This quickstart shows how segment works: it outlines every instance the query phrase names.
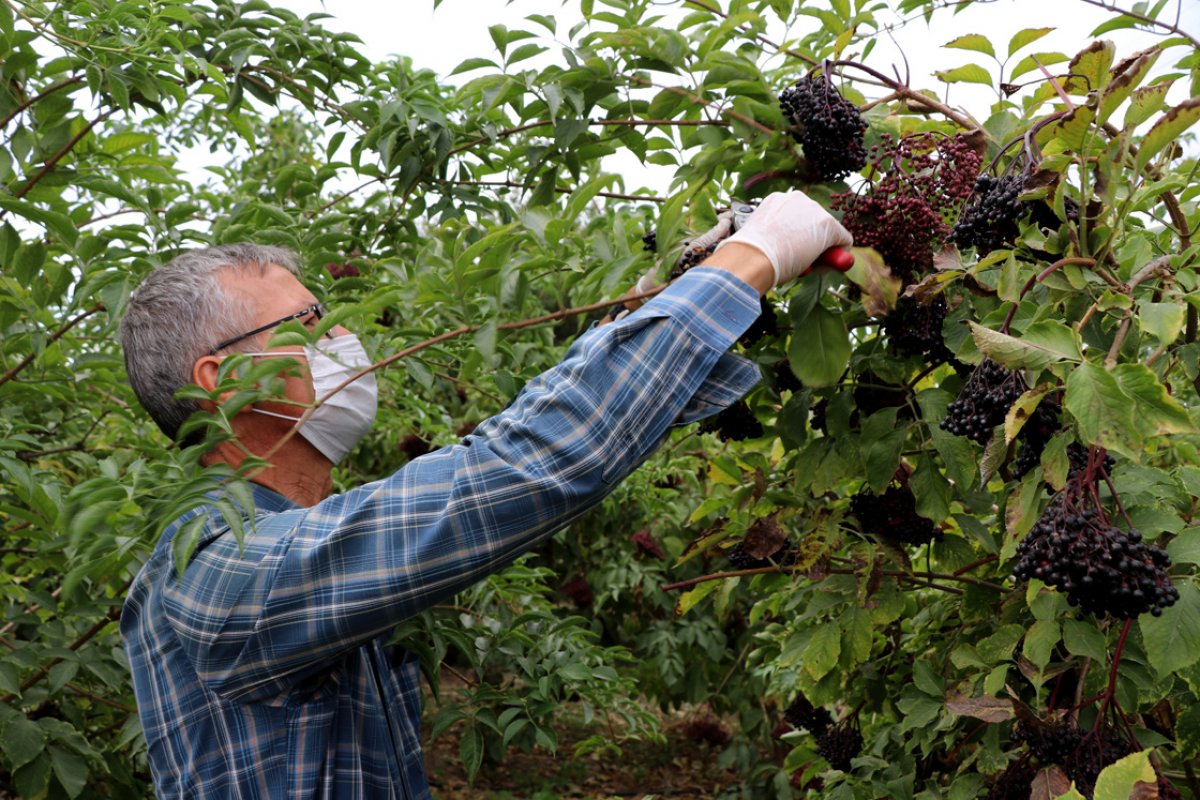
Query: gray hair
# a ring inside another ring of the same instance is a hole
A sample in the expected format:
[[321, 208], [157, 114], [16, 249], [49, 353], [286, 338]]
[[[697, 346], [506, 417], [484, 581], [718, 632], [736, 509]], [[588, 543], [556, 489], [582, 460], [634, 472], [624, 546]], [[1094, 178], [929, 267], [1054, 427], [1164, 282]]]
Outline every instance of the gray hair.
[[[166, 435], [175, 441], [184, 422], [201, 407], [194, 399], [174, 397], [178, 390], [192, 383], [192, 370], [196, 360], [209, 353], [216, 344], [256, 326], [253, 299], [226, 291], [218, 275], [223, 270], [265, 273], [270, 265], [278, 265], [295, 274], [299, 272], [295, 255], [285, 248], [244, 243], [210, 247], [179, 256], [150, 273], [131, 295], [119, 328], [129, 382], [143, 407]], [[228, 347], [225, 351], [236, 352], [256, 348], [253, 338]], [[193, 444], [198, 436], [189, 436], [184, 443]]]

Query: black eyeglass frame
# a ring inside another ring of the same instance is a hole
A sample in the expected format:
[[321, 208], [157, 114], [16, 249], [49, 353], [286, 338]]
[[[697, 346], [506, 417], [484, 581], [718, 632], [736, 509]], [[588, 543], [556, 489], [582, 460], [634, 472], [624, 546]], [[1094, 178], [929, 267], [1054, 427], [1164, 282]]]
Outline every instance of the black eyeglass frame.
[[216, 355], [219, 351], [248, 338], [272, 329], [287, 322], [301, 319], [313, 314], [319, 322], [327, 312], [323, 304], [318, 302], [299, 311], [267, 324], [229, 339], [225, 340], [214, 347], [210, 351], [209, 355]]

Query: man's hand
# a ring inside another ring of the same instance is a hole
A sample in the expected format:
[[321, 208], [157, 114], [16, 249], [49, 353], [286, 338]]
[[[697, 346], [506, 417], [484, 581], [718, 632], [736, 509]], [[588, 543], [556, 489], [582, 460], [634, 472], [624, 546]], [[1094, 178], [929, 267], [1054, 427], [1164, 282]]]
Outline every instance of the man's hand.
[[851, 234], [821, 206], [800, 191], [771, 194], [759, 205], [737, 232], [722, 240], [717, 246], [717, 251], [736, 243], [757, 249], [769, 260], [774, 272], [774, 287], [807, 274], [826, 250], [835, 247], [849, 247], [853, 240]]

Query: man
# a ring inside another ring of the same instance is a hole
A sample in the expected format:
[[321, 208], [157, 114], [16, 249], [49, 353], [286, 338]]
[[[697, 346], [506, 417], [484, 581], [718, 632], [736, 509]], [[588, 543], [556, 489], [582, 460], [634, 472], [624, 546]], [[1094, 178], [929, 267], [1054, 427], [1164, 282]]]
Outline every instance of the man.
[[[278, 398], [241, 408], [229, 421], [235, 438], [218, 443], [207, 458], [236, 468], [248, 455], [271, 455], [271, 467], [253, 476], [254, 516], [241, 545], [213, 507], [197, 508], [169, 526], [130, 590], [120, 623], [159, 798], [428, 798], [421, 752], [418, 666], [412, 655], [386, 645], [391, 627], [504, 566], [598, 502], [661, 443], [671, 427], [715, 413], [748, 392], [759, 376], [751, 363], [725, 352], [758, 315], [761, 294], [804, 273], [828, 247], [849, 245], [850, 235], [816, 203], [799, 193], [772, 195], [713, 255], [633, 314], [580, 336], [559, 365], [531, 381], [504, 412], [484, 422], [462, 442], [415, 460], [390, 477], [331, 497], [330, 467], [369, 429], [375, 410], [374, 379], [357, 381], [322, 405], [289, 436], [301, 412], [368, 362], [356, 338], [338, 326], [309, 346], [265, 349], [273, 330], [288, 319], [311, 324], [321, 313], [315, 298], [297, 279], [291, 255], [277, 249], [235, 244], [185, 255], [150, 275], [131, 299], [121, 330], [130, 380], [145, 408], [172, 439], [197, 403], [174, 399], [175, 391], [191, 382], [213, 394], [224, 359], [237, 352], [308, 368], [286, 374]], [[180, 579], [173, 564], [173, 539], [182, 530], [198, 537], [194, 555]]]

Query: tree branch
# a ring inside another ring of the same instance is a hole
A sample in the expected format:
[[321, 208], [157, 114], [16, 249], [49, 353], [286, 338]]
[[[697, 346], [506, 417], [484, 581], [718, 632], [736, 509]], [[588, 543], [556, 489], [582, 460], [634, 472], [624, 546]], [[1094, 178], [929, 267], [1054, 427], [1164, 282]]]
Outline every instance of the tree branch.
[[84, 82], [83, 76], [76, 76], [55, 83], [43, 90], [33, 97], [23, 102], [0, 121], [0, 129], [5, 128], [10, 122], [24, 111], [46, 97], [67, 87]]
[[[96, 623], [68, 646], [69, 650], [76, 651], [106, 628], [110, 624], [118, 619], [121, 613], [121, 606], [118, 605], [109, 610], [103, 619]], [[48, 675], [53, 667], [64, 660], [62, 657], [55, 657], [45, 663], [20, 685], [20, 692], [23, 693]], [[0, 698], [0, 703], [9, 703], [18, 695], [10, 693]]]
[[[103, 113], [87, 124], [60, 149], [56, 154], [46, 161], [41, 170], [36, 174], [19, 190], [13, 196], [18, 199], [22, 198], [30, 191], [48, 174], [53, 170], [60, 160], [66, 156], [97, 124], [111, 116], [114, 111], [110, 110]], [[0, 213], [0, 220], [7, 214], [8, 209], [2, 209]]]
[[[457, 185], [491, 187], [502, 187], [528, 189], [530, 185], [514, 181], [492, 181], [459, 179], [452, 182]], [[601, 191], [596, 193], [598, 196], [607, 198], [658, 203], [666, 202], [667, 198], [651, 195], [642, 195]], [[571, 194], [574, 190], [563, 187], [556, 187], [555, 192], [562, 194]]]
[[[77, 315], [51, 334], [47, 343], [52, 343], [58, 340], [71, 329], [88, 317], [105, 309], [103, 303], [98, 303]], [[32, 352], [27, 355], [17, 364], [0, 377], [0, 386], [10, 381], [30, 364], [37, 356], [37, 352]]]
[[1132, 18], [1152, 26], [1161, 28], [1169, 32], [1183, 37], [1189, 41], [1193, 47], [1200, 48], [1200, 41], [1195, 38], [1175, 25], [1161, 21], [1138, 12], [1119, 8], [1115, 3], [1110, 5], [1100, 0], [1081, 0], [1085, 3], [1108, 11]]

